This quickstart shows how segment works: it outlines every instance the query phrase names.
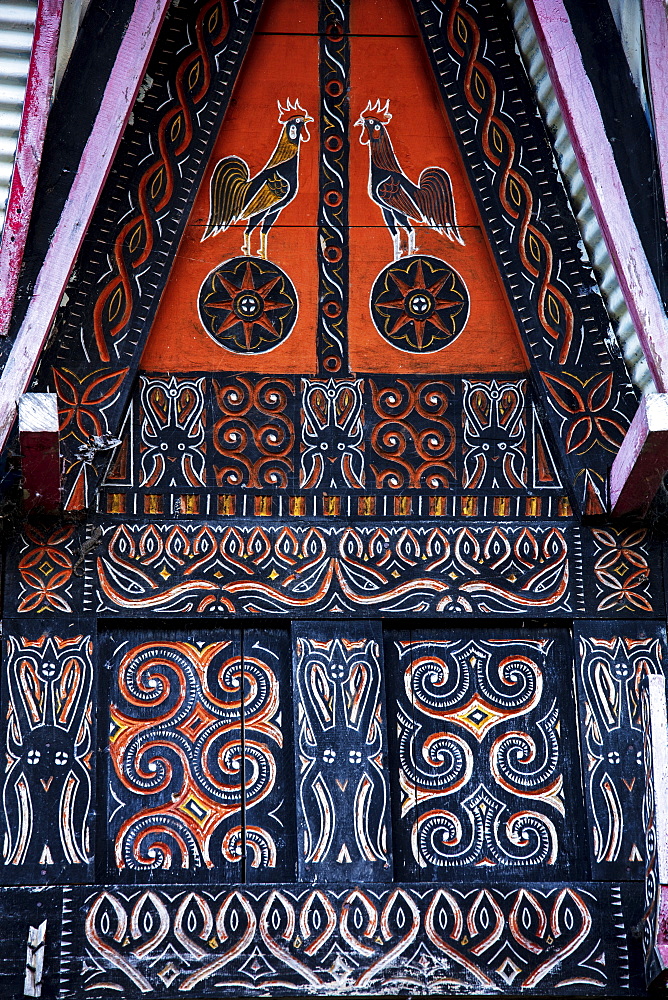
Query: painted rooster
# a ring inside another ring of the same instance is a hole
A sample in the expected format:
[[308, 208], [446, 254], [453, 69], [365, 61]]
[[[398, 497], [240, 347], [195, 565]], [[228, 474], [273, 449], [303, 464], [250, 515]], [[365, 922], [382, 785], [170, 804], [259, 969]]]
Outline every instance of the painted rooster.
[[409, 219], [422, 223], [464, 245], [457, 226], [455, 206], [450, 176], [443, 168], [432, 166], [423, 170], [416, 185], [404, 174], [394, 152], [386, 127], [392, 119], [388, 100], [382, 108], [379, 100], [372, 106], [371, 101], [355, 124], [362, 127], [360, 142], [369, 146], [370, 158], [369, 195], [380, 208], [393, 240], [395, 260], [401, 256], [401, 229], [407, 233], [407, 252], [410, 257], [415, 251], [415, 231]]
[[297, 192], [300, 142], [310, 140], [307, 123], [315, 120], [296, 102], [289, 101], [284, 109], [278, 101], [279, 116], [278, 122], [283, 128], [273, 154], [263, 169], [252, 178], [247, 163], [238, 156], [228, 156], [218, 162], [211, 177], [209, 218], [202, 239], [217, 235], [239, 220], [247, 220], [242, 251], [243, 256], [251, 255], [251, 233], [261, 223], [260, 244], [257, 256], [266, 258], [268, 232], [280, 213], [294, 198]]

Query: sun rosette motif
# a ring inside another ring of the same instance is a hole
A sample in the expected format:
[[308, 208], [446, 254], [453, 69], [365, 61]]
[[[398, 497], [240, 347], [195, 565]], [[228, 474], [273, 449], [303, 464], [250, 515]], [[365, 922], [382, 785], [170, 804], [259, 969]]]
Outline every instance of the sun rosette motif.
[[437, 258], [424, 256], [412, 256], [394, 261], [379, 274], [372, 288], [370, 303], [372, 319], [381, 336], [396, 348], [414, 354], [434, 353], [445, 348], [459, 336], [465, 327], [469, 314], [469, 295], [465, 283], [456, 271], [445, 262]]
[[269, 261], [240, 256], [223, 262], [210, 272], [200, 288], [198, 304], [200, 320], [207, 334], [219, 345], [232, 352], [242, 354], [259, 354], [271, 351], [288, 338], [294, 326], [298, 312], [298, 301], [295, 289], [289, 277], [276, 265]]

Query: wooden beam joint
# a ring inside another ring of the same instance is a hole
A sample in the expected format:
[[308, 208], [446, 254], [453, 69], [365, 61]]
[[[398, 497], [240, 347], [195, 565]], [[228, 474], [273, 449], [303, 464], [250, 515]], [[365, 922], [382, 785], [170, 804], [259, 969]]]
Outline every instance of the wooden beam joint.
[[645, 514], [668, 469], [668, 393], [649, 393], [641, 399], [638, 409], [614, 462], [610, 473], [610, 497], [613, 516], [622, 516], [633, 513], [641, 515]]
[[22, 460], [24, 508], [29, 509], [39, 508], [53, 513], [60, 508], [61, 499], [60, 480], [59, 431], [57, 395], [46, 393], [26, 393], [19, 398], [19, 437]]

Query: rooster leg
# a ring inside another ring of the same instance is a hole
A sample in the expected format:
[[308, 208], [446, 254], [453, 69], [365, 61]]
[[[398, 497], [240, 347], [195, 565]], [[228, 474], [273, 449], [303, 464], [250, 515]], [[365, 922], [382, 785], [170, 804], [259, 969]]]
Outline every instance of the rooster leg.
[[412, 227], [407, 230], [407, 236], [408, 246], [407, 250], [408, 256], [412, 256], [415, 253], [416, 249], [415, 231]]
[[392, 237], [393, 243], [394, 260], [401, 258], [401, 234], [396, 224], [394, 212], [383, 208], [382, 212], [385, 222]]
[[242, 248], [242, 256], [250, 256], [251, 254], [250, 231], [249, 233], [247, 229], [244, 233], [244, 238]]
[[266, 216], [263, 221], [260, 233], [260, 248], [257, 255], [265, 260], [267, 256], [267, 240], [268, 232], [278, 217], [279, 212], [275, 212]]

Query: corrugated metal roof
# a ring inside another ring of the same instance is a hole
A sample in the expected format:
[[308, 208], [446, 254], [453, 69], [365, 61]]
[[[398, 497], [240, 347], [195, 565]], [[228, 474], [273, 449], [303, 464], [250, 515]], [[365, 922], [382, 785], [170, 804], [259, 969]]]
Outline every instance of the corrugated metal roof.
[[510, 12], [518, 46], [536, 94], [542, 115], [547, 126], [561, 174], [581, 231], [583, 242], [597, 278], [601, 292], [632, 381], [642, 393], [656, 391], [642, 348], [623, 296], [599, 226], [588, 195], [533, 27], [525, 0], [505, 0]]
[[24, 98], [37, 5], [37, 0], [21, 0], [10, 2], [0, 1], [0, 231], [4, 221], [6, 202], [16, 148]]

